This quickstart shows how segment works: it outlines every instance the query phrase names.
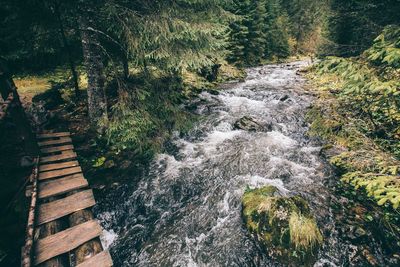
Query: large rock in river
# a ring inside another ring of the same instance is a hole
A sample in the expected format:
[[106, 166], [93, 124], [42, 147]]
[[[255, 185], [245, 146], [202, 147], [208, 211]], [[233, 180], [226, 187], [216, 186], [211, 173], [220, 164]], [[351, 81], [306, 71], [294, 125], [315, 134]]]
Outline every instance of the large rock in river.
[[243, 215], [247, 228], [261, 244], [269, 255], [288, 266], [312, 266], [315, 261], [319, 247], [323, 243], [323, 238], [314, 218], [311, 213], [307, 202], [299, 196], [287, 197], [280, 196], [278, 189], [272, 186], [268, 186], [262, 188], [246, 191], [242, 198], [243, 211]]
[[244, 116], [235, 122], [234, 127], [235, 129], [239, 129], [253, 132], [257, 131], [266, 130], [264, 129], [270, 130], [272, 129], [268, 129], [272, 127], [272, 126], [265, 127], [258, 122], [254, 119], [250, 117], [246, 116]]

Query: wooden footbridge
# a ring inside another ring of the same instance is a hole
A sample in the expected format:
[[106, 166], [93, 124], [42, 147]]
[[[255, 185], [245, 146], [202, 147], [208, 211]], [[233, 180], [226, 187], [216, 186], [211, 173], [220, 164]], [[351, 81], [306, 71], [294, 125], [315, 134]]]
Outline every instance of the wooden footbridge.
[[7, 120], [16, 130], [19, 139], [22, 140], [24, 153], [26, 157], [33, 159], [34, 166], [31, 174], [25, 182], [27, 186], [26, 194], [31, 200], [29, 211], [25, 244], [22, 249], [21, 266], [26, 267], [36, 266], [47, 267], [109, 267], [113, 265], [109, 252], [104, 250], [99, 237], [102, 233], [102, 228], [94, 218], [91, 208], [96, 204], [93, 193], [84, 177], [75, 152], [71, 137], [69, 132], [43, 132], [36, 135], [32, 130], [32, 126], [26, 115], [10, 72], [4, 62], [0, 57], [0, 122]]
[[32, 198], [31, 211], [28, 222], [27, 237], [26, 245], [23, 249], [23, 266], [73, 266], [84, 267], [88, 266], [99, 267], [108, 267], [113, 265], [109, 252], [103, 250], [99, 237], [103, 230], [94, 218], [90, 210], [96, 203], [91, 189], [88, 189], [88, 182], [84, 177], [76, 155], [69, 132], [59, 132], [57, 133], [44, 133], [37, 135], [38, 144], [40, 151], [40, 156], [32, 178], [32, 184], [28, 189], [28, 193]]

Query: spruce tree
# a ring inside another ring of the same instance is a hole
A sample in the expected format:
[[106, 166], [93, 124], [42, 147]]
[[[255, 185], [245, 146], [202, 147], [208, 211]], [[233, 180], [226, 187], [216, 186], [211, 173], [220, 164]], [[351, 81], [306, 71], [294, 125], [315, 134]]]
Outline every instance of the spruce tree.
[[248, 29], [248, 33], [247, 38], [248, 42], [244, 50], [245, 61], [247, 65], [252, 66], [260, 64], [262, 58], [264, 54], [264, 49], [265, 39], [263, 30], [264, 30], [265, 1], [251, 0], [249, 7], [249, 14], [250, 19], [244, 22]]
[[267, 0], [266, 3], [265, 28], [265, 49], [264, 51], [266, 59], [273, 59], [274, 57], [281, 58], [286, 58], [290, 53], [288, 27], [288, 18], [286, 13], [282, 9], [280, 4], [280, 0]]
[[253, 66], [260, 63], [264, 52], [264, 43], [265, 39], [264, 37], [263, 28], [265, 9], [264, 1], [248, 0], [242, 1], [238, 0], [234, 0], [231, 10], [238, 18], [230, 25], [231, 32], [230, 33], [230, 44], [229, 48], [230, 52], [228, 59], [230, 62], [240, 66]]
[[229, 42], [228, 49], [229, 53], [227, 58], [229, 62], [241, 67], [245, 65], [245, 54], [244, 52], [247, 45], [248, 41], [247, 37], [249, 33], [249, 29], [245, 24], [245, 20], [249, 20], [248, 11], [249, 5], [249, 1], [233, 0], [232, 7], [228, 7], [232, 13], [236, 15], [236, 17], [234, 21], [230, 23], [229, 28], [230, 26]]

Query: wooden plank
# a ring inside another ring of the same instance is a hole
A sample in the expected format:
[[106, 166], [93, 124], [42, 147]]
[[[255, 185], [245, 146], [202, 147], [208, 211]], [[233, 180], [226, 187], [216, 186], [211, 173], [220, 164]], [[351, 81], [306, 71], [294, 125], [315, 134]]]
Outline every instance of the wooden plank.
[[82, 263], [77, 265], [76, 267], [112, 267], [113, 265], [112, 259], [110, 254], [109, 251], [103, 251], [90, 258]]
[[59, 146], [49, 147], [42, 148], [40, 149], [41, 153], [49, 153], [60, 152], [68, 150], [73, 150], [74, 148], [72, 144], [68, 144], [68, 145]]
[[39, 183], [39, 192], [38, 196], [39, 198], [43, 198], [50, 197], [62, 194], [86, 187], [88, 186], [88, 182], [87, 181], [83, 176], [82, 174], [74, 174], [76, 175], [66, 176], [66, 177], [44, 182]]
[[35, 255], [34, 264], [37, 265], [45, 261], [57, 256], [68, 252], [88, 241], [99, 236], [103, 232], [100, 226], [95, 220], [91, 220], [60, 232], [42, 239], [36, 241], [35, 251]]
[[38, 143], [38, 144], [40, 147], [52, 145], [63, 144], [68, 143], [72, 143], [72, 139], [69, 137], [61, 137], [59, 138], [54, 140], [50, 140], [39, 142]]
[[70, 159], [76, 158], [77, 156], [77, 154], [71, 150], [67, 150], [69, 151], [65, 151], [61, 152], [61, 154], [49, 156], [43, 157], [40, 158], [40, 163], [46, 163], [58, 161]]
[[94, 206], [95, 205], [95, 201], [92, 190], [84, 190], [86, 191], [79, 192], [64, 198], [60, 199], [48, 203], [40, 204], [38, 211], [38, 225], [63, 217], [77, 211]]
[[39, 173], [39, 180], [44, 180], [59, 177], [70, 175], [83, 172], [80, 166], [76, 166], [78, 167], [74, 167], [56, 170], [44, 172]]
[[71, 167], [79, 166], [79, 162], [77, 161], [70, 161], [68, 162], [56, 163], [41, 165], [39, 167], [39, 172], [41, 172], [60, 169]]
[[60, 137], [69, 137], [70, 135], [70, 133], [68, 132], [59, 132], [57, 133], [46, 133], [38, 134], [37, 137], [39, 139], [53, 138]]

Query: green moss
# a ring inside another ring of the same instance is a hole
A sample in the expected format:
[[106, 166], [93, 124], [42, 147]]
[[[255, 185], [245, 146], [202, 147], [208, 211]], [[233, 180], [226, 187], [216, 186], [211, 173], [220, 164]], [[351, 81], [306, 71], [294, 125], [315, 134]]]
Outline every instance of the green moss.
[[311, 214], [308, 204], [304, 199], [298, 196], [290, 197], [283, 197], [279, 195], [279, 191], [274, 186], [268, 186], [262, 188], [246, 191], [242, 198], [243, 211], [243, 215], [246, 225], [250, 232], [254, 234], [258, 240], [265, 248], [269, 255], [285, 263], [293, 263], [306, 266], [310, 265], [315, 259], [316, 252], [321, 244], [323, 239], [315, 220]]
[[318, 97], [314, 102], [312, 107], [307, 114], [307, 119], [311, 124], [309, 134], [313, 136], [317, 136], [327, 141], [329, 145], [337, 149], [337, 153], [330, 153], [328, 159], [332, 165], [336, 167], [337, 172], [341, 177], [342, 181], [351, 185], [356, 189], [363, 190], [380, 205], [390, 206], [395, 209], [398, 209], [400, 205], [400, 183], [398, 182], [400, 173], [400, 161], [396, 157], [396, 153], [391, 153], [391, 149], [385, 149], [380, 139], [373, 135], [374, 131], [368, 123], [368, 118], [360, 118], [360, 116], [341, 94], [343, 91], [345, 80], [339, 73], [333, 73], [329, 71], [321, 72], [321, 67], [317, 67], [307, 75], [313, 84], [312, 88]]

